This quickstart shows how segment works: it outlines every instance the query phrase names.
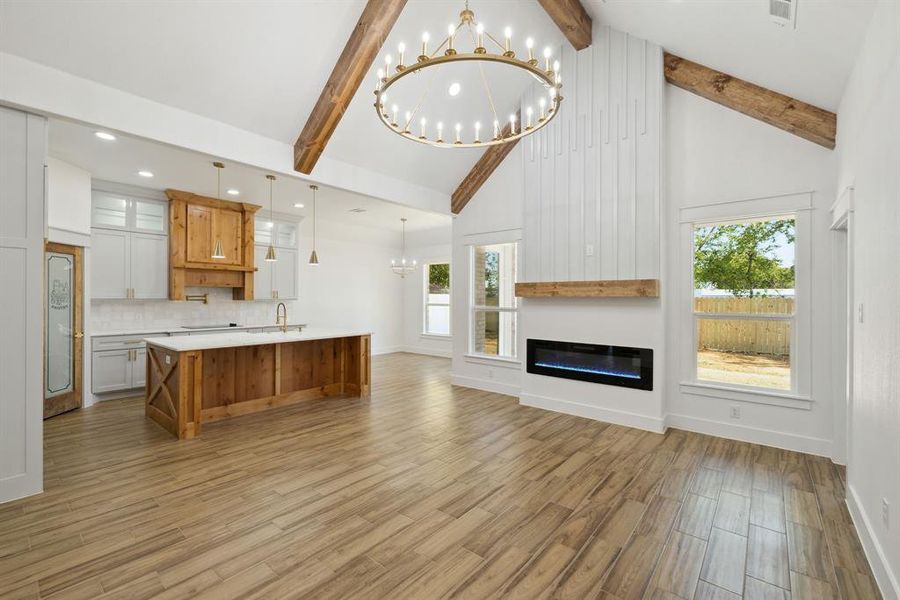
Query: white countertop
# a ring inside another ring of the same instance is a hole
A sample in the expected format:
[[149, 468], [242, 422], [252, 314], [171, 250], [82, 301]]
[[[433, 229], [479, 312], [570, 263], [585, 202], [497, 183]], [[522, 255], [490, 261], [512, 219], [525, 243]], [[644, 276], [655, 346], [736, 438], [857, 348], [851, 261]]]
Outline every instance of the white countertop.
[[[144, 337], [159, 334], [174, 334], [178, 333], [183, 334], [193, 333], [233, 331], [238, 332], [251, 329], [270, 328], [277, 326], [273, 323], [266, 324], [246, 325], [242, 325], [235, 327], [221, 327], [187, 328], [180, 326], [145, 327], [137, 329], [129, 329], [102, 331], [91, 332], [90, 336], [95, 337], [128, 335], [132, 335]], [[299, 323], [295, 323], [288, 326], [289, 328], [306, 327], [306, 324]]]
[[370, 331], [319, 328], [306, 328], [301, 332], [295, 330], [284, 333], [280, 331], [256, 333], [246, 332], [224, 333], [170, 337], [153, 337], [145, 338], [145, 342], [176, 352], [181, 352], [211, 349], [283, 343], [371, 335]]

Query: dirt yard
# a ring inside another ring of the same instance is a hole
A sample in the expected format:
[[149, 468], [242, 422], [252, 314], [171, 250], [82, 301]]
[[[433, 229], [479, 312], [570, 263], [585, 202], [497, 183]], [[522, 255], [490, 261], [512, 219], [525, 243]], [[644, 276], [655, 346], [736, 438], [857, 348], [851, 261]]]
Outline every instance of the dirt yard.
[[747, 385], [789, 390], [791, 386], [790, 375], [790, 364], [787, 356], [783, 356], [748, 354], [703, 350], [698, 353], [698, 379], [709, 381]]

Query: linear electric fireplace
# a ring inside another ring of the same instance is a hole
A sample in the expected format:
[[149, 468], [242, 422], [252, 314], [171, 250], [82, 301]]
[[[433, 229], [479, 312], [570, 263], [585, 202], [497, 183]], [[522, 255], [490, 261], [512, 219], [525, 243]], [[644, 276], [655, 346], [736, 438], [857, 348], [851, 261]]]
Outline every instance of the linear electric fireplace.
[[653, 390], [653, 350], [620, 346], [528, 339], [527, 344], [527, 372], [537, 374], [647, 390]]

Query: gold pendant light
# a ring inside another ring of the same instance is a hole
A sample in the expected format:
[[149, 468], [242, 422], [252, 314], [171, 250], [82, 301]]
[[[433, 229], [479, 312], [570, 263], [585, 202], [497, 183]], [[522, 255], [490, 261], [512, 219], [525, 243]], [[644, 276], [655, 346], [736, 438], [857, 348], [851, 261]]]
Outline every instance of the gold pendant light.
[[309, 264], [314, 266], [319, 264], [319, 261], [316, 250], [316, 191], [319, 189], [317, 185], [310, 185], [309, 187], [313, 193], [313, 248], [309, 260]]
[[277, 261], [274, 245], [274, 233], [273, 206], [273, 183], [276, 178], [273, 174], [269, 174], [265, 176], [269, 180], [270, 186], [270, 222], [273, 226], [272, 232], [270, 235], [270, 241], [265, 258], [265, 262], [273, 262]]
[[[226, 257], [224, 254], [223, 247], [219, 238], [217, 237], [215, 241], [211, 258], [216, 259], [225, 259]], [[217, 199], [221, 199], [220, 194], [220, 179], [221, 171], [224, 167], [224, 163], [216, 161], [212, 164], [217, 170]]]

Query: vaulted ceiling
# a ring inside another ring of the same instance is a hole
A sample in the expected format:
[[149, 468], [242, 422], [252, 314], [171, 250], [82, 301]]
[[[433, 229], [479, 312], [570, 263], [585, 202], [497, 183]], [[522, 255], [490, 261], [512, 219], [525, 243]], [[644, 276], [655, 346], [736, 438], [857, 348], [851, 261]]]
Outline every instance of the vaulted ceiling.
[[[290, 144], [296, 139], [364, 6], [364, 0], [216, 2], [192, 0], [164, 4], [150, 0], [98, 0], [90, 2], [63, 2], [6, 0], [0, 4], [0, 50], [82, 77]], [[872, 6], [865, 0], [799, 0], [797, 29], [778, 27], [767, 18], [767, 0], [582, 0], [597, 26], [608, 25], [653, 40], [676, 54], [820, 106], [835, 111]], [[352, 101], [325, 152], [326, 156], [450, 194], [481, 155], [481, 151], [434, 149], [400, 139], [375, 119], [372, 106], [376, 65]], [[495, 32], [510, 24], [518, 41], [532, 35], [540, 44], [564, 44], [562, 34], [535, 0], [472, 0], [471, 7]], [[387, 41], [385, 51], [394, 51], [400, 40], [414, 48], [423, 29], [440, 34], [463, 6], [462, 0], [409, 0]], [[456, 98], [440, 97], [434, 113], [453, 115], [483, 99], [465, 92]], [[504, 83], [495, 90], [502, 110], [509, 110], [528, 81]]]

